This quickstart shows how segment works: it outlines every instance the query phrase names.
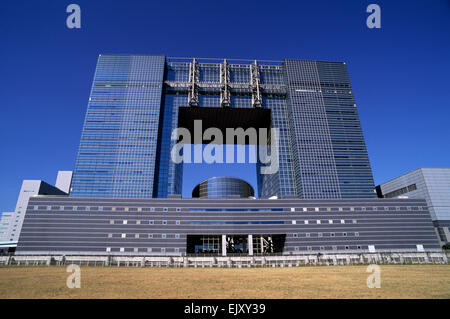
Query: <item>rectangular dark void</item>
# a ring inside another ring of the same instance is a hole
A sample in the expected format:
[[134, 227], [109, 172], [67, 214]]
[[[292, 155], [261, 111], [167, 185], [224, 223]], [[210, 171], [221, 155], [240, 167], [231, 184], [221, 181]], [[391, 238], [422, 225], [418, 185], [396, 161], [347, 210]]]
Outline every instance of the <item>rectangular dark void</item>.
[[[194, 135], [194, 120], [202, 120], [202, 137], [204, 131], [209, 128], [214, 127], [220, 129], [223, 135], [225, 145], [226, 128], [242, 128], [245, 130], [252, 127], [258, 131], [259, 128], [266, 128], [269, 135], [271, 126], [272, 128], [271, 109], [250, 108], [236, 108], [202, 107], [179, 107], [178, 123], [178, 127], [182, 127], [188, 129], [193, 139]], [[207, 144], [212, 141], [204, 140], [201, 144]], [[245, 144], [249, 144], [248, 138], [246, 138]], [[236, 140], [234, 144], [238, 144]]]
[[[204, 254], [221, 255], [222, 251], [222, 235], [210, 234], [203, 235], [187, 235], [187, 241], [186, 252], [189, 254]], [[252, 240], [253, 254], [279, 254], [283, 252], [286, 236], [285, 234], [253, 234]], [[240, 254], [249, 254], [249, 249], [248, 234], [244, 234], [238, 235], [235, 234], [231, 235], [225, 235], [226, 255]]]

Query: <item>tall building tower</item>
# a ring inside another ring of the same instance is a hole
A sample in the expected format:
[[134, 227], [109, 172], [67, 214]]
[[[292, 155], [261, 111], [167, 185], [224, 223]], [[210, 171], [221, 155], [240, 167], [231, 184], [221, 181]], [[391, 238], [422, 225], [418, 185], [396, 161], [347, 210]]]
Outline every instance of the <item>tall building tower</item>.
[[183, 127], [191, 129], [194, 120], [201, 119], [205, 130], [210, 127], [227, 128], [279, 128], [279, 168], [277, 172], [265, 175], [260, 173], [261, 162], [257, 164], [258, 191], [261, 197], [292, 195], [301, 198], [375, 198], [373, 178], [356, 107], [345, 63], [297, 60], [271, 61], [167, 58], [162, 55], [99, 55], [69, 196], [78, 197], [129, 198], [165, 197], [181, 193], [183, 165], [172, 162], [170, 152], [175, 142], [170, 138], [174, 128]]

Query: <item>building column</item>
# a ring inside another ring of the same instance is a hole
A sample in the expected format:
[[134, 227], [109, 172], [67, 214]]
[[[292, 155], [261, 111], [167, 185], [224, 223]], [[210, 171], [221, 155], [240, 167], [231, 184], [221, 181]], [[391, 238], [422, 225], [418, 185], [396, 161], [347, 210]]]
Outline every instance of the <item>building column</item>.
[[222, 235], [222, 256], [226, 256], [226, 235]]
[[443, 227], [443, 229], [446, 239], [447, 242], [450, 242], [450, 235], [449, 228], [447, 227]]
[[250, 233], [248, 236], [248, 251], [249, 255], [253, 255], [253, 237]]

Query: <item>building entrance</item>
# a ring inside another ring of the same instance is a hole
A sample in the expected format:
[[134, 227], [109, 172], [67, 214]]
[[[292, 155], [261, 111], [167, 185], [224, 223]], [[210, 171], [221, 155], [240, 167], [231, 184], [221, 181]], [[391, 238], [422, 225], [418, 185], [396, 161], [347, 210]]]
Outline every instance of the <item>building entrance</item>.
[[187, 235], [187, 254], [203, 254], [224, 255], [243, 254], [250, 255], [259, 254], [257, 255], [282, 253], [286, 235], [284, 234], [257, 234], [255, 235], [244, 234], [240, 235]]

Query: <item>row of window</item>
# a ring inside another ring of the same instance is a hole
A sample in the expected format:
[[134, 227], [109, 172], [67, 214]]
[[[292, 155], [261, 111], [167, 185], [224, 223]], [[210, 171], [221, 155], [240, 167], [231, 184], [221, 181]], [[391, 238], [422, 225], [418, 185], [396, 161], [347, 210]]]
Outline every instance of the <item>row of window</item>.
[[[323, 220], [323, 224], [324, 223], [328, 222], [328, 224], [333, 224], [336, 222], [332, 219], [328, 219], [330, 220]], [[341, 220], [337, 220], [336, 223], [345, 224], [346, 224], [346, 220], [342, 219]], [[316, 224], [322, 224], [322, 220], [315, 220]], [[309, 224], [310, 222], [310, 220], [304, 220], [304, 224]], [[352, 221], [353, 224], [356, 224], [358, 220], [354, 219]], [[296, 220], [292, 220], [292, 224], [297, 224], [297, 222]], [[314, 222], [314, 220], [311, 220], [311, 222]]]
[[[285, 224], [285, 221], [188, 221], [188, 224], [203, 225], [212, 225], [233, 224]], [[335, 224], [335, 222], [332, 218], [328, 220], [315, 220], [316, 224], [328, 223], [329, 224]], [[117, 224], [115, 223], [126, 225], [128, 224], [128, 220], [110, 220], [110, 224]], [[336, 223], [346, 224], [346, 220], [342, 219], [340, 220], [336, 220]], [[309, 224], [315, 221], [313, 220], [303, 220], [304, 224]], [[136, 225], [140, 225], [142, 222], [146, 223], [146, 221], [136, 220]], [[149, 220], [147, 224], [153, 225], [155, 224], [155, 220]], [[168, 221], [163, 219], [161, 222], [162, 225], [167, 225]], [[176, 220], [175, 222], [176, 226], [181, 224], [181, 220]], [[355, 225], [358, 221], [354, 219], [350, 221]], [[293, 224], [297, 224], [297, 220], [292, 220], [291, 223]]]
[[386, 198], [391, 198], [396, 197], [409, 192], [413, 191], [417, 189], [416, 184], [412, 184], [407, 186], [396, 190], [385, 194], [383, 197]]
[[[316, 237], [324, 237], [324, 235], [327, 236], [332, 237], [336, 237], [336, 233], [332, 232], [328, 233], [317, 232], [319, 233], [305, 233], [305, 237], [309, 238], [310, 236], [311, 238], [311, 234], [316, 235], [318, 236]], [[299, 233], [292, 233], [292, 237], [294, 238], [298, 238], [299, 237]], [[343, 234], [340, 236], [344, 237], [347, 237], [348, 235], [347, 231], [342, 233], [337, 233], [339, 234]], [[355, 237], [359, 237], [359, 232], [355, 232], [353, 233]]]
[[[85, 211], [101, 211], [106, 210], [132, 212], [152, 212], [159, 211], [168, 212], [170, 208], [166, 207], [162, 208], [148, 207], [118, 207], [88, 206], [40, 206], [36, 205], [32, 208], [35, 210], [62, 210]], [[312, 212], [310, 211], [321, 212], [325, 211], [329, 212], [337, 210], [338, 211], [362, 211], [395, 210], [399, 211], [402, 207], [394, 206], [396, 207], [382, 206], [381, 207], [375, 206], [373, 207], [356, 207], [344, 208], [340, 207], [336, 208], [323, 208], [315, 207], [305, 208], [307, 207], [299, 208], [290, 208], [291, 212], [301, 211], [306, 212]], [[269, 211], [283, 211], [283, 208], [188, 208], [188, 211], [193, 212], [204, 212], [215, 211], [219, 212], [226, 211], [233, 211], [237, 212], [250, 211], [256, 211], [260, 212]], [[427, 209], [427, 207], [415, 206], [406, 206], [407, 211]], [[176, 212], [181, 212], [182, 208], [175, 208]]]
[[[128, 220], [110, 220], [110, 224], [116, 224], [116, 222], [119, 224], [124, 224], [124, 225], [128, 224]], [[155, 224], [155, 222], [154, 220], [150, 220], [149, 219], [148, 224], [153, 225]], [[163, 225], [167, 225], [168, 223], [168, 221], [166, 220], [162, 220], [161, 223]], [[141, 225], [141, 220], [136, 220], [136, 225]], [[176, 225], [180, 225], [181, 222], [178, 220], [176, 220], [175, 223]], [[142, 222], [146, 222], [144, 221], [142, 221]]]
[[161, 237], [159, 237], [159, 234], [138, 234], [140, 233], [132, 234], [125, 234], [127, 233], [115, 234], [109, 233], [108, 236], [108, 238], [115, 238], [114, 234], [115, 235], [120, 236], [120, 238], [127, 238], [144, 239], [163, 238], [161, 239], [172, 238], [178, 239], [180, 238], [180, 234], [173, 234], [175, 235], [169, 234], [170, 235], [165, 234], [161, 234], [160, 233]]
[[[107, 247], [106, 250], [106, 252], [116, 251], [125, 252], [144, 252], [142, 251], [151, 252], [159, 252], [164, 253], [166, 252], [166, 248], [162, 247], [163, 248], [117, 248]], [[168, 250], [170, 250], [177, 253], [180, 251], [180, 248], [176, 248], [178, 247], [170, 249]]]
[[[297, 246], [293, 248], [295, 249], [293, 250], [298, 251], [305, 247], [301, 247]], [[306, 250], [311, 251], [313, 250], [313, 247], [311, 246], [307, 246], [306, 245]], [[319, 246], [319, 250], [325, 250], [325, 246]], [[332, 250], [336, 250], [339, 248], [336, 246], [332, 246], [331, 248]], [[362, 250], [362, 246], [358, 245], [357, 247], [356, 245], [356, 249], [360, 250], [361, 248]], [[350, 246], [344, 246], [345, 250], [349, 250], [350, 248]]]

